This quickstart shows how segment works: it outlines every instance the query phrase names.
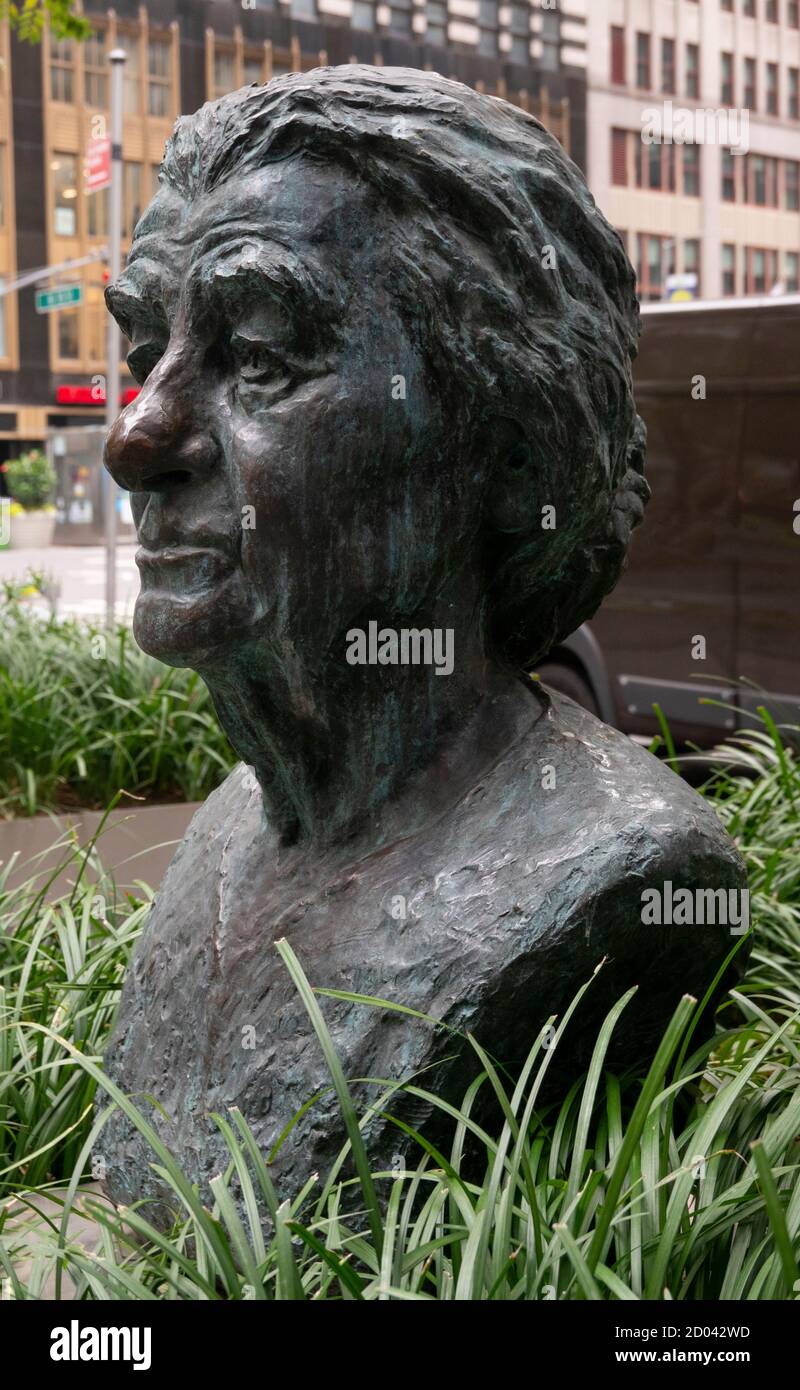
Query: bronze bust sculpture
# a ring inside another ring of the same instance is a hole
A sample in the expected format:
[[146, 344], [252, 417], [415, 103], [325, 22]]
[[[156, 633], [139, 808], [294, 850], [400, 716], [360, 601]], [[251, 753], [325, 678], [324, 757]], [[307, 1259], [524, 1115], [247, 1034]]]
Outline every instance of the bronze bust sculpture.
[[[348, 66], [286, 76], [224, 97], [179, 122], [165, 156], [158, 193], [137, 226], [127, 267], [107, 301], [132, 344], [129, 362], [143, 389], [110, 432], [106, 466], [130, 494], [141, 546], [135, 636], [145, 651], [200, 671], [242, 763], [197, 814], [165, 877], [126, 982], [106, 1066], [125, 1092], [157, 1098], [151, 1119], [201, 1186], [222, 1164], [219, 1136], [207, 1113], [238, 1104], [267, 1153], [298, 1109], [329, 1082], [321, 1050], [273, 942], [286, 936], [314, 986], [388, 998], [468, 1032], [509, 1067], [523, 1059], [541, 1027], [608, 956], [564, 1042], [574, 1072], [585, 1066], [598, 1020], [631, 983], [639, 984], [615, 1061], [645, 1054], [683, 992], [702, 992], [733, 943], [729, 927], [644, 925], [641, 894], [664, 885], [738, 890], [743, 866], [708, 805], [647, 753], [566, 699], [550, 695], [525, 674], [553, 643], [590, 616], [617, 579], [645, 502], [644, 432], [632, 398], [630, 367], [639, 331], [634, 276], [622, 246], [559, 145], [531, 115], [428, 72]], [[348, 1077], [402, 1078], [433, 1063], [439, 1091], [458, 1100], [471, 1060], [425, 1021], [329, 998], [323, 1008]], [[328, 1092], [307, 1110], [273, 1160], [280, 1195], [292, 1195], [339, 1150], [345, 1134]], [[164, 1195], [143, 1144], [120, 1112], [100, 1135], [109, 1192], [120, 1202]], [[376, 1129], [375, 1154], [395, 1142]]]

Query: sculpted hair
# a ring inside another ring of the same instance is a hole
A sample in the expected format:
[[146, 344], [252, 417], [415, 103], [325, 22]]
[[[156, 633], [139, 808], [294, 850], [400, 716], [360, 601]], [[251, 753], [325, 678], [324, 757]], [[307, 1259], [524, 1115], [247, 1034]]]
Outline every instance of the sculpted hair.
[[[349, 169], [395, 226], [397, 251], [386, 271], [387, 288], [419, 335], [449, 428], [449, 443], [466, 460], [508, 437], [509, 463], [525, 468], [532, 481], [521, 514], [481, 524], [486, 566], [485, 637], [496, 658], [521, 669], [531, 664], [593, 614], [621, 574], [632, 530], [641, 519], [649, 491], [643, 476], [645, 434], [632, 395], [631, 364], [637, 350], [639, 319], [634, 274], [619, 236], [600, 213], [578, 169], [539, 121], [510, 104], [429, 72], [352, 65], [278, 77], [265, 86], [244, 88], [178, 121], [162, 166], [160, 179], [188, 199], [253, 170], [300, 152]], [[544, 507], [555, 507], [555, 529], [542, 528]]]

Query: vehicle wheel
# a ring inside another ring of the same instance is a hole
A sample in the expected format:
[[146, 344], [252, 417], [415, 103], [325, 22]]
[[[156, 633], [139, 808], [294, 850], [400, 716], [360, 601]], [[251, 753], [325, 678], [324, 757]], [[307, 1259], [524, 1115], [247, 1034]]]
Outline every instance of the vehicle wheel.
[[582, 707], [598, 717], [600, 712], [593, 690], [582, 675], [569, 666], [555, 662], [545, 662], [538, 666], [535, 672], [545, 686], [550, 686], [558, 692], [569, 697]]

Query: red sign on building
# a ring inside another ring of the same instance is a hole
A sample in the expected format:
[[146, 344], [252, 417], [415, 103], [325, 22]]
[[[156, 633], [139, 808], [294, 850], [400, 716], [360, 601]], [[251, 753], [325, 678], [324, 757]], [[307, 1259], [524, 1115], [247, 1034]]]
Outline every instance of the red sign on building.
[[[56, 390], [56, 400], [58, 404], [68, 406], [104, 406], [106, 402], [105, 386], [98, 383], [90, 386], [66, 384], [58, 384]], [[132, 402], [139, 393], [139, 387], [123, 387], [120, 392], [120, 405], [124, 407]]]
[[111, 141], [109, 137], [101, 137], [90, 140], [87, 150], [84, 167], [84, 183], [86, 193], [93, 193], [109, 186], [111, 182]]

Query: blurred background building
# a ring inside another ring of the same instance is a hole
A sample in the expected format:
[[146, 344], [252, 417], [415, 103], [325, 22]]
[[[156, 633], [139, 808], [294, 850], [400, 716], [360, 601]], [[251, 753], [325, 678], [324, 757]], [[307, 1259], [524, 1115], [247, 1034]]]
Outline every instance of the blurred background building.
[[[83, 168], [89, 142], [108, 106], [110, 48], [125, 47], [124, 243], [156, 186], [158, 163], [176, 116], [244, 83], [267, 80], [274, 74], [349, 61], [431, 68], [514, 102], [543, 119], [582, 168], [601, 207], [623, 236], [637, 269], [643, 301], [669, 294], [672, 274], [694, 277], [694, 293], [715, 297], [798, 289], [800, 249], [800, 32], [797, 0], [497, 0], [151, 0], [118, 0], [114, 8], [84, 0], [94, 32], [88, 42], [19, 43], [0, 23], [0, 279], [6, 286], [31, 270], [82, 263], [40, 276], [41, 286], [79, 286], [80, 299], [49, 312], [35, 312], [35, 283], [0, 297], [0, 461], [65, 426], [102, 422], [105, 355], [104, 264], [100, 254], [107, 240], [107, 192], [85, 192]], [[692, 111], [729, 106], [749, 113], [748, 153], [736, 155], [719, 143], [642, 144], [643, 113], [669, 103]], [[122, 392], [135, 389], [125, 373]]]
[[[669, 273], [697, 274], [699, 294], [707, 298], [768, 293], [777, 285], [793, 293], [800, 287], [800, 4], [797, 0], [562, 0], [564, 25], [576, 17], [585, 24], [587, 58], [588, 182], [602, 209], [622, 234], [637, 270], [642, 301], [661, 299]], [[681, 144], [642, 144], [643, 112], [670, 102], [674, 110], [748, 113], [747, 153], [735, 154], [724, 141], [725, 120], [704, 121], [705, 133], [723, 137]]]
[[[83, 9], [95, 31], [87, 43], [55, 42], [46, 34], [40, 47], [17, 42], [4, 22], [0, 30], [0, 274], [6, 284], [30, 269], [83, 260], [101, 250], [107, 238], [107, 191], [89, 194], [84, 191], [83, 164], [98, 116], [108, 112], [109, 80], [107, 52], [116, 45], [126, 49], [123, 226], [125, 242], [156, 187], [158, 164], [176, 116], [230, 90], [286, 72], [351, 61], [435, 69], [489, 93], [501, 95], [540, 116], [584, 168], [586, 163], [584, 66], [583, 23], [570, 27], [575, 43], [562, 42], [562, 16], [530, 3], [497, 4], [497, 0], [256, 0], [151, 0], [147, 5], [121, 0], [111, 9], [88, 0]], [[80, 284], [81, 302], [37, 314], [34, 284], [0, 298], [0, 461], [45, 438], [49, 429], [88, 423], [102, 424], [105, 351], [104, 262], [100, 259], [43, 278], [43, 284]], [[125, 373], [122, 392], [134, 390]]]

